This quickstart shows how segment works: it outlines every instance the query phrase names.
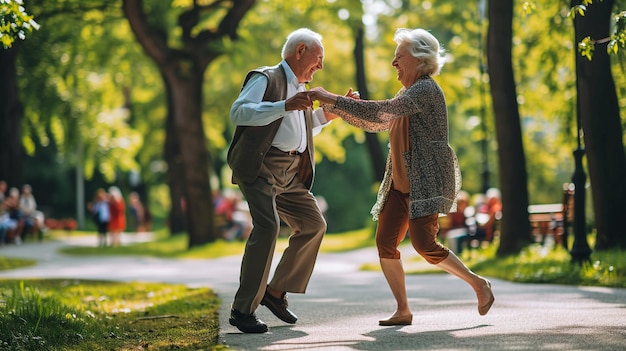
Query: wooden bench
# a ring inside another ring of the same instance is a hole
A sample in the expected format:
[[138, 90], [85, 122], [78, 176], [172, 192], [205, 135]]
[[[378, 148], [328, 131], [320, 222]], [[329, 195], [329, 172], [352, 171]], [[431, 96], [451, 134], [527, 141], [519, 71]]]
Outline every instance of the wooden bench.
[[573, 188], [569, 187], [564, 187], [563, 199], [563, 203], [542, 204], [530, 205], [528, 208], [529, 219], [531, 227], [531, 235], [535, 242], [539, 242], [545, 244], [546, 238], [552, 237], [556, 243], [567, 248], [567, 238], [569, 225], [573, 222]]

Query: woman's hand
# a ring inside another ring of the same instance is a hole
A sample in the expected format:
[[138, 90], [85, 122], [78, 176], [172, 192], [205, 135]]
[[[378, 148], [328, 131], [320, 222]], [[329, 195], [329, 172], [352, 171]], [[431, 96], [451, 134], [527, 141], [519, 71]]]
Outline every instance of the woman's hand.
[[360, 93], [357, 91], [352, 91], [352, 88], [350, 88], [346, 94], [345, 96], [351, 98], [356, 99], [360, 99]]

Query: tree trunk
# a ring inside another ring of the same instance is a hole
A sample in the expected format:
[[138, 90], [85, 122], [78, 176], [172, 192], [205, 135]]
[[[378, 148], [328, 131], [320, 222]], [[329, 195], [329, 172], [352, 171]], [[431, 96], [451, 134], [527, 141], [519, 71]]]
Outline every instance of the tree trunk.
[[[364, 59], [364, 30], [362, 24], [356, 31], [354, 52], [356, 72], [357, 89], [360, 93], [360, 97], [365, 100], [369, 99]], [[367, 147], [369, 152], [372, 168], [377, 181], [382, 181], [385, 170], [385, 160], [378, 137], [376, 133], [369, 133], [365, 133]]]
[[[626, 210], [626, 156], [624, 151], [623, 134], [615, 85], [612, 75], [610, 58], [606, 51], [606, 43], [597, 43], [591, 62], [577, 53], [576, 60], [577, 90], [579, 115], [581, 119], [591, 185], [591, 191], [597, 232], [595, 249], [602, 250], [619, 247], [626, 248], [626, 231], [623, 225], [623, 216]], [[612, 12], [614, 0], [604, 0], [588, 6], [585, 16], [576, 16], [574, 22], [576, 43], [588, 36], [596, 40], [609, 37]], [[571, 1], [572, 7], [581, 1]]]
[[0, 92], [0, 180], [5, 180], [9, 187], [21, 187], [23, 180], [23, 151], [21, 139], [22, 135], [22, 122], [24, 111], [22, 103], [19, 100], [15, 62], [19, 45], [16, 41], [11, 49], [0, 49]]
[[[244, 0], [228, 3], [229, 8], [216, 29], [210, 30], [197, 27], [201, 20], [200, 16], [202, 12], [215, 12], [214, 4], [202, 5], [194, 0], [192, 7], [180, 14], [177, 20], [181, 30], [181, 48], [169, 48], [167, 32], [148, 23], [142, 0], [123, 0], [123, 10], [136, 37], [146, 52], [155, 62], [162, 74], [168, 95], [168, 126], [174, 126], [166, 133], [176, 133], [167, 139], [166, 154], [173, 163], [167, 166], [177, 168], [168, 171], [169, 184], [174, 186], [171, 191], [173, 207], [178, 206], [185, 219], [185, 224], [189, 237], [189, 248], [217, 240], [218, 235], [215, 226], [212, 194], [209, 173], [211, 168], [208, 148], [202, 120], [202, 89], [205, 70], [212, 61], [221, 54], [220, 46], [224, 36], [237, 40], [236, 29], [243, 16], [254, 4], [255, 0]], [[178, 170], [178, 160], [182, 167]], [[171, 220], [178, 219], [170, 215]], [[177, 182], [183, 186], [178, 188]]]
[[[202, 119], [202, 84], [204, 72], [211, 60], [204, 56], [186, 55], [167, 46], [166, 36], [148, 24], [141, 0], [126, 0], [123, 5], [126, 16], [139, 42], [153, 59], [161, 71], [168, 94], [168, 126], [174, 126], [165, 133], [175, 133], [167, 138], [166, 155], [172, 157], [167, 161], [175, 161], [168, 167], [176, 167], [168, 172], [169, 183], [175, 185], [170, 190], [170, 194], [179, 198], [172, 198], [172, 205], [183, 214], [189, 238], [189, 247], [195, 247], [216, 240], [218, 235], [214, 223], [214, 213], [209, 178], [209, 159]], [[174, 225], [178, 225], [178, 217], [170, 216], [170, 220], [174, 220]]]
[[202, 78], [206, 67], [198, 67], [196, 72], [192, 73], [184, 79], [180, 79], [181, 71], [171, 71], [170, 82], [176, 78], [173, 88], [174, 131], [178, 140], [183, 168], [183, 180], [186, 202], [184, 212], [189, 238], [189, 248], [217, 240], [218, 236], [214, 223], [214, 213], [209, 172], [211, 168], [209, 154], [202, 119]]
[[487, 42], [488, 69], [491, 85], [491, 93], [494, 109], [496, 133], [498, 148], [498, 163], [500, 178], [499, 184], [502, 196], [503, 214], [501, 225], [501, 239], [497, 254], [501, 255], [517, 254], [530, 240], [530, 226], [527, 209], [528, 205], [527, 175], [515, 84], [512, 63], [512, 34], [513, 0], [490, 0], [488, 9], [489, 23]]
[[186, 231], [185, 218], [186, 199], [184, 185], [180, 180], [185, 178], [181, 152], [177, 133], [169, 131], [175, 131], [175, 126], [173, 110], [173, 97], [167, 80], [163, 77], [166, 93], [168, 109], [166, 119], [166, 127], [164, 153], [164, 158], [168, 165], [166, 173], [171, 202], [171, 207], [168, 216], [168, 223], [171, 234], [179, 234]]

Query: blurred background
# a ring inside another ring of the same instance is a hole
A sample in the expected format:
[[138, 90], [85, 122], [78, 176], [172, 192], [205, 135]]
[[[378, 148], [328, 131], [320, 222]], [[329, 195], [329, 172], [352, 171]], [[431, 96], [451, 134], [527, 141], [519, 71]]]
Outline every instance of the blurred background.
[[[77, 228], [95, 228], [86, 209], [99, 188], [119, 187], [126, 199], [135, 191], [152, 216], [152, 230], [167, 228], [172, 233], [188, 233], [191, 247], [216, 239], [213, 200], [218, 195], [237, 188], [232, 185], [225, 155], [234, 129], [228, 113], [246, 73], [257, 66], [278, 64], [286, 34], [305, 26], [322, 34], [325, 48], [325, 68], [317, 73], [309, 87], [321, 86], [338, 94], [357, 88], [365, 99], [391, 99], [401, 87], [391, 63], [395, 47], [392, 37], [396, 28], [426, 28], [441, 41], [449, 59], [437, 79], [447, 98], [449, 117], [450, 143], [457, 153], [463, 176], [463, 189], [474, 196], [494, 187], [502, 189], [504, 209], [521, 205], [562, 202], [563, 184], [571, 182], [575, 168], [574, 149], [604, 143], [613, 149], [606, 160], [593, 163], [603, 173], [624, 176], [624, 118], [619, 116], [626, 106], [626, 78], [617, 55], [606, 55], [606, 45], [596, 48], [592, 62], [578, 53], [571, 3], [560, 1], [513, 2], [506, 17], [496, 12], [502, 9], [485, 1], [440, 0], [250, 1], [152, 0], [97, 1], [93, 0], [24, 0], [24, 9], [40, 26], [0, 52], [0, 104], [0, 179], [17, 188], [30, 183], [40, 211], [48, 218], [76, 220]], [[313, 193], [325, 200], [329, 234], [373, 226], [369, 212], [375, 197], [387, 153], [387, 134], [366, 134], [337, 119], [316, 138], [316, 175]], [[582, 134], [577, 85], [577, 59], [606, 65], [611, 83], [605, 96], [615, 108], [594, 113], [608, 131], [604, 135], [590, 125], [593, 135]], [[505, 96], [493, 84], [501, 71], [492, 70], [498, 43], [511, 43], [510, 56], [500, 56], [511, 65], [514, 113], [494, 112], [494, 97]], [[594, 202], [602, 201], [594, 193], [585, 210], [589, 232], [595, 227]], [[512, 15], [508, 31], [489, 32], [489, 24]], [[599, 16], [607, 36], [616, 28], [611, 16]], [[606, 1], [596, 6], [609, 7], [609, 13], [617, 13], [622, 2]], [[613, 184], [614, 196], [626, 196], [622, 178]], [[522, 169], [517, 180], [502, 172], [511, 169]]]

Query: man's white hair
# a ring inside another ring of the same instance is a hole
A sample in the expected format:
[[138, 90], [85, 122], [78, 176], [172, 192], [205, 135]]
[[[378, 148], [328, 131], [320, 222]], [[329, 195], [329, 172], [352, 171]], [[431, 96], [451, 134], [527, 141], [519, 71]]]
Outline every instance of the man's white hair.
[[405, 43], [409, 44], [409, 50], [413, 57], [422, 59], [425, 65], [426, 73], [430, 75], [438, 75], [446, 60], [445, 53], [438, 40], [429, 32], [421, 28], [415, 29], [409, 29], [401, 28], [396, 30], [394, 37], [394, 41], [399, 45]]
[[282, 49], [281, 56], [283, 59], [287, 56], [295, 52], [296, 48], [299, 44], [304, 43], [308, 50], [314, 43], [322, 48], [322, 36], [319, 34], [307, 28], [301, 28], [294, 31], [288, 35], [285, 43]]

